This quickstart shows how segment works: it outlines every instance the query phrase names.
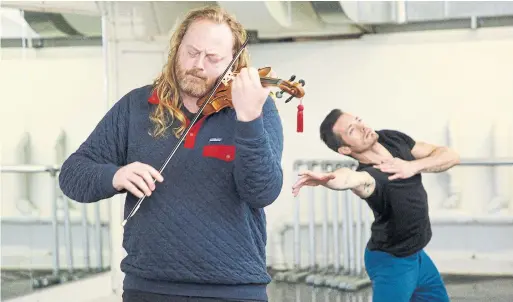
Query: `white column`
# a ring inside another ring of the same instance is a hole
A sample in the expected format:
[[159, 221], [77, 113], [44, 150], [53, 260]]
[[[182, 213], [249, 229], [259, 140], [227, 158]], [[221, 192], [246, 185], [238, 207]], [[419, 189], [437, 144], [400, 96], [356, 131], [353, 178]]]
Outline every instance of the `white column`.
[[[109, 109], [124, 95], [134, 89], [151, 83], [161, 70], [166, 58], [166, 39], [150, 36], [141, 17], [140, 8], [136, 3], [105, 2], [102, 6], [104, 15], [105, 35], [104, 41], [106, 46], [104, 54], [106, 58], [106, 79], [108, 102]], [[123, 233], [123, 228], [121, 224], [123, 220], [124, 203], [126, 194], [116, 196], [110, 200], [111, 208], [110, 226], [111, 234], [111, 256], [112, 289], [117, 296], [121, 296], [124, 274], [120, 268], [120, 263], [127, 253], [122, 247]]]

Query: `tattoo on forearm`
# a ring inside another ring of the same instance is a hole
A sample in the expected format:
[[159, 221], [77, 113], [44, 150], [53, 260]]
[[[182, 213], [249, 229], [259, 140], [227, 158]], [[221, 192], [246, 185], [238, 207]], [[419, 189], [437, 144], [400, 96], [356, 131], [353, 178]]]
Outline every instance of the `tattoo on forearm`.
[[365, 193], [369, 193], [370, 191], [370, 190], [372, 183], [368, 181], [369, 182], [365, 182], [364, 185], [364, 191]]
[[372, 186], [374, 184], [373, 180], [366, 180], [363, 184], [359, 185], [355, 190], [361, 194], [368, 196], [371, 192]]
[[442, 172], [448, 169], [453, 165], [451, 164], [441, 164], [439, 165], [438, 165], [424, 169], [425, 170], [421, 172], [435, 173]]
[[443, 172], [449, 169], [455, 165], [456, 164], [453, 159], [451, 154], [450, 156], [449, 152], [450, 152], [448, 148], [439, 148], [435, 150], [428, 157], [435, 158], [439, 161], [441, 160], [446, 162], [433, 165], [434, 166], [424, 168], [419, 172], [424, 173], [434, 173]]

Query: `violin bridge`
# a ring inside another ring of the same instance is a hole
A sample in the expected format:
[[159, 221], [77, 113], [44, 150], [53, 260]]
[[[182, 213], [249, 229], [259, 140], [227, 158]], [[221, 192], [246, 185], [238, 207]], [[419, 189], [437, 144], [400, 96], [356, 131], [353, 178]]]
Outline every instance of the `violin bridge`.
[[222, 83], [226, 86], [228, 86], [228, 82], [229, 82], [234, 79], [234, 75], [232, 71], [228, 71], [224, 77], [222, 79]]

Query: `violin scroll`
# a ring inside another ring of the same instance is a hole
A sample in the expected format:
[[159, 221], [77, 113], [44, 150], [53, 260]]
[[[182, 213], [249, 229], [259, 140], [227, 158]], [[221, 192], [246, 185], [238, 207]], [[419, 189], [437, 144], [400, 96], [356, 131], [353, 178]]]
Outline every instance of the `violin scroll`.
[[291, 96], [284, 102], [286, 103], [290, 102], [294, 97], [296, 98], [300, 98], [304, 97], [305, 93], [303, 88], [301, 88], [305, 86], [305, 82], [302, 78], [298, 82], [294, 83], [293, 82], [296, 76], [292, 75], [289, 81], [283, 81], [277, 86], [282, 90], [276, 93], [276, 98], [282, 98], [285, 91], [287, 93]]

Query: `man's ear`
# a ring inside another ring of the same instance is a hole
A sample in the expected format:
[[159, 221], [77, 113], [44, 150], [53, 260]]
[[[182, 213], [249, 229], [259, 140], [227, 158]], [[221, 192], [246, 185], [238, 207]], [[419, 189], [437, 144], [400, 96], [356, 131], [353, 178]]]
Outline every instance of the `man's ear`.
[[338, 150], [339, 153], [347, 156], [347, 155], [351, 154], [351, 150], [350, 147], [346, 146], [342, 146], [344, 147], [340, 147]]

